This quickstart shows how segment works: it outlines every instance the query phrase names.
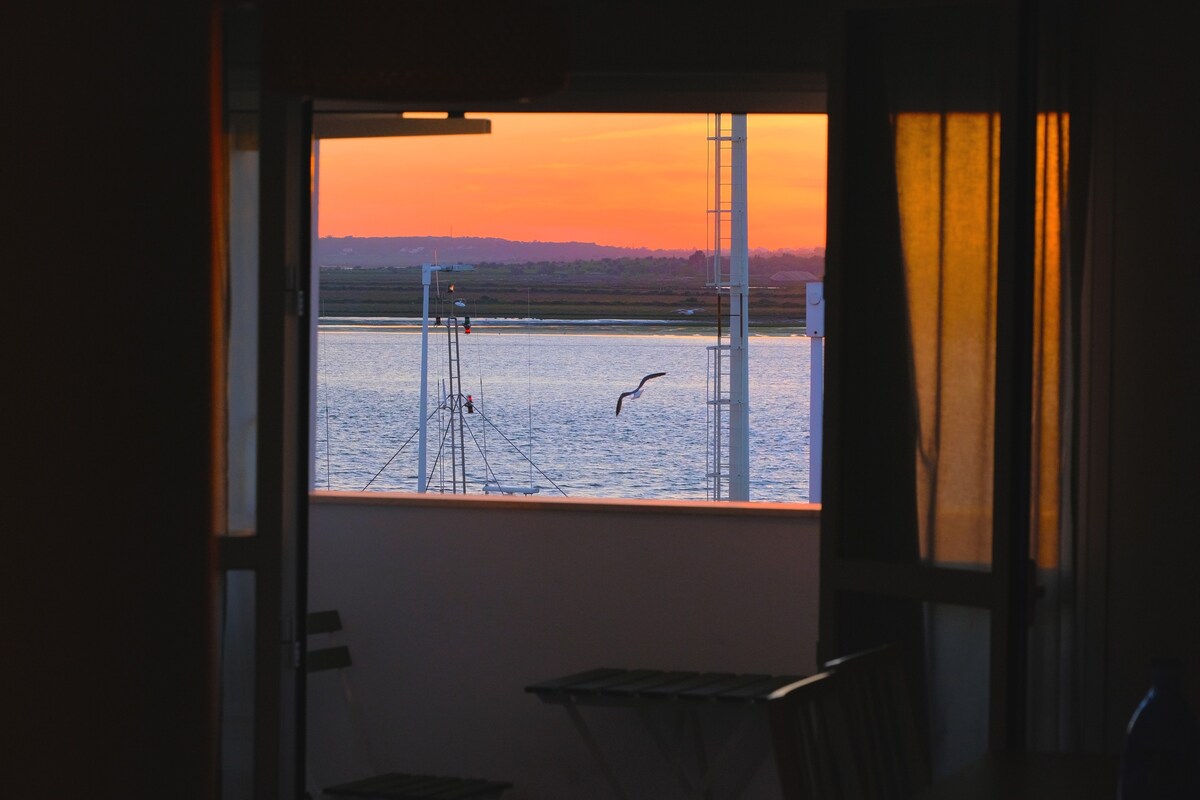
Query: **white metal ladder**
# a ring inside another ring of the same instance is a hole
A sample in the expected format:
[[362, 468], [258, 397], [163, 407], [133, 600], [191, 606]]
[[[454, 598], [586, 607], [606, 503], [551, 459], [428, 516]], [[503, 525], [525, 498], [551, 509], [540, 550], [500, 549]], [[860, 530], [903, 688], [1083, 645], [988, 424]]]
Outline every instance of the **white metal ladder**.
[[729, 252], [731, 244], [732, 180], [732, 114], [711, 114], [708, 118], [708, 132], [707, 136], [710, 168], [709, 194], [707, 206], [707, 244], [710, 249], [707, 258], [707, 287], [728, 293], [731, 283]]
[[[710, 500], [748, 500], [748, 370], [746, 349], [748, 333], [748, 248], [746, 228], [746, 115], [716, 113], [709, 116], [707, 138], [711, 172], [707, 212], [708, 230], [707, 286], [716, 292], [718, 300], [718, 328], [716, 345], [708, 347], [708, 442], [706, 458], [707, 492]], [[728, 325], [722, 329], [721, 306], [723, 298], [728, 309]]]
[[447, 316], [448, 376], [449, 380], [447, 394], [443, 401], [450, 416], [449, 426], [451, 480], [452, 493], [466, 493], [464, 425], [463, 416], [464, 395], [461, 390], [461, 363], [459, 347], [459, 325], [457, 316]]
[[718, 293], [718, 327], [717, 344], [707, 347], [707, 438], [706, 467], [707, 495], [709, 500], [722, 500], [728, 496], [729, 464], [729, 386], [729, 347], [722, 333], [721, 296], [727, 296], [730, 288], [730, 217], [732, 206], [731, 154], [732, 138], [730, 115], [712, 114], [708, 116], [707, 135], [710, 169], [709, 194], [707, 206], [707, 286]]
[[728, 344], [719, 343], [708, 347], [707, 429], [709, 445], [706, 456], [707, 495], [709, 500], [722, 500], [727, 499], [730, 473], [729, 450], [729, 395], [727, 379], [729, 368], [730, 349]]

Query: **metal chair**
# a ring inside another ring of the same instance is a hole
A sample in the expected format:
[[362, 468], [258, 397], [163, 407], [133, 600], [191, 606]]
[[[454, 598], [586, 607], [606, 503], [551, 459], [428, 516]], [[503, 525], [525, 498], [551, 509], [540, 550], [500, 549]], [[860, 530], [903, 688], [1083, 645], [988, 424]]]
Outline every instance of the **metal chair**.
[[[513, 787], [511, 783], [498, 781], [419, 774], [390, 772], [336, 785], [322, 787], [321, 792], [324, 797], [367, 798], [379, 800], [494, 800]], [[336, 670], [342, 672], [352, 664], [349, 648], [341, 645], [307, 650], [306, 670], [309, 674]], [[340, 615], [336, 610], [309, 613], [306, 631], [308, 635], [337, 633], [342, 630]]]

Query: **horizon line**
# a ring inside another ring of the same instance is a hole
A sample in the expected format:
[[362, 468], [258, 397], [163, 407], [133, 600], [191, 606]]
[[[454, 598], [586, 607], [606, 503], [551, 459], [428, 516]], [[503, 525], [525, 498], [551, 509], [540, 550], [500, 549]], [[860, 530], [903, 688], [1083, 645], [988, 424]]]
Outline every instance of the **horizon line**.
[[[520, 244], [575, 244], [618, 249], [635, 249], [646, 250], [708, 252], [705, 247], [691, 246], [657, 247], [642, 245], [605, 244], [600, 242], [579, 240], [512, 239], [502, 236], [486, 235], [408, 234], [327, 234], [318, 236], [318, 240], [331, 239], [398, 239], [402, 238], [415, 239], [481, 239], [501, 241]], [[826, 250], [825, 244], [789, 245], [776, 247], [762, 246], [750, 246], [750, 250], [769, 250], [773, 251], [788, 250]]]

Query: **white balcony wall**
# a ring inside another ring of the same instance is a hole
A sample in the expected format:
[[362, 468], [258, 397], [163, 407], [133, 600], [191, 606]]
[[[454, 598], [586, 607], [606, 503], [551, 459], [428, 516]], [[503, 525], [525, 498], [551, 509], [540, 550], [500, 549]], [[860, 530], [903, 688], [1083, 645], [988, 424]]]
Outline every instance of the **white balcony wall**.
[[[311, 500], [309, 610], [338, 609], [345, 627], [338, 633], [311, 637], [309, 648], [347, 644], [354, 664], [345, 670], [310, 674], [307, 695], [309, 790], [386, 771], [489, 778], [515, 784], [503, 798], [608, 798], [614, 795], [565, 710], [523, 691], [527, 684], [597, 666], [802, 675], [814, 672], [817, 630], [819, 506], [517, 499], [317, 492]], [[636, 712], [627, 708], [583, 708], [584, 716], [631, 797], [682, 797], [676, 776]], [[719, 785], [749, 779], [748, 797], [776, 797], [777, 790], [762, 708], [752, 707], [747, 737], [735, 749]], [[723, 706], [698, 713], [710, 755], [746, 711]]]

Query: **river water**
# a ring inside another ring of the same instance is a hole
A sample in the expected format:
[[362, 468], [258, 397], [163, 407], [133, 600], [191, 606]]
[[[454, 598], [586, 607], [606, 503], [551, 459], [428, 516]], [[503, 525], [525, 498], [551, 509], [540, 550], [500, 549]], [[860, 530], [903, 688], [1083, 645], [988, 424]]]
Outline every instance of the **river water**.
[[[526, 323], [476, 319], [471, 334], [458, 336], [462, 393], [471, 395], [476, 414], [464, 414], [464, 448], [451, 451], [447, 414], [436, 411], [446, 381], [449, 343], [445, 327], [430, 329], [427, 458], [431, 491], [450, 491], [452, 458], [465, 465], [467, 492], [481, 493], [485, 480], [539, 489], [539, 496], [681, 499], [706, 499], [708, 346], [715, 343], [715, 330], [670, 323]], [[316, 488], [358, 491], [415, 491], [417, 480], [421, 334], [416, 320], [322, 319], [318, 332], [314, 470]], [[807, 502], [809, 498], [809, 384], [810, 340], [796, 328], [751, 334], [749, 345], [751, 501]], [[642, 397], [624, 402], [620, 415], [614, 414], [618, 394], [635, 388], [644, 374], [668, 373], [647, 383]]]

